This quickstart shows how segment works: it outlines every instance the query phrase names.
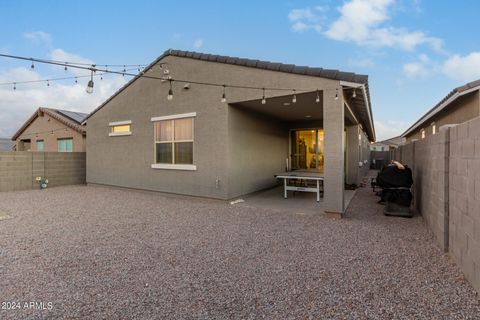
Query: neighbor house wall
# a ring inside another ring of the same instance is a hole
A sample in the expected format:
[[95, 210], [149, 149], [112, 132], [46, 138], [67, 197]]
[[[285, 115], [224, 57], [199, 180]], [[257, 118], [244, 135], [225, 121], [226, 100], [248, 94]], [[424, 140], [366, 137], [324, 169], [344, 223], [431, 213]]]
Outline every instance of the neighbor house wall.
[[51, 117], [47, 114], [42, 115], [37, 117], [22, 133], [16, 140], [17, 146], [21, 145], [20, 141], [26, 139], [31, 139], [30, 150], [22, 150], [16, 149], [19, 151], [38, 151], [36, 142], [39, 140], [44, 140], [44, 151], [57, 152], [58, 148], [57, 139], [66, 138], [73, 138], [73, 152], [86, 152], [86, 139], [84, 135], [73, 129], [68, 127], [59, 121]]
[[430, 119], [422, 126], [416, 129], [417, 130], [406, 136], [408, 144], [414, 140], [418, 140], [422, 139], [421, 130], [425, 128], [425, 136], [429, 136], [433, 134], [433, 128], [432, 123], [434, 123], [436, 127], [436, 131], [438, 132], [441, 126], [449, 124], [459, 124], [479, 116], [480, 114], [480, 99], [479, 90], [460, 97], [449, 105], [449, 106]]
[[13, 191], [39, 188], [39, 182], [35, 179], [38, 177], [49, 179], [48, 187], [75, 184], [84, 184], [86, 173], [86, 158], [85, 153], [80, 153], [74, 152], [70, 153], [46, 152], [0, 152], [0, 191]]
[[443, 250], [448, 251], [473, 286], [480, 292], [480, 117], [450, 128], [444, 128], [436, 134], [398, 148], [393, 156], [397, 159], [413, 168], [414, 182], [414, 205], [424, 217], [427, 224], [434, 234], [437, 243]]
[[[275, 181], [269, 169], [255, 176], [247, 174], [240, 176], [235, 172], [229, 172], [233, 167], [238, 146], [229, 144], [230, 140], [229, 126], [238, 118], [236, 113], [230, 119], [228, 104], [221, 102], [222, 88], [194, 84], [193, 81], [244, 85], [259, 87], [323, 88], [334, 92], [340, 81], [259, 69], [171, 56], [167, 56], [160, 62], [165, 64], [162, 70], [158, 64], [145, 73], [157, 77], [165, 76], [163, 70], [168, 69], [172, 78], [189, 79], [192, 83], [188, 89], [183, 89], [184, 83], [172, 82], [174, 97], [171, 102], [166, 99], [170, 83], [139, 77], [87, 120], [87, 182], [92, 183], [177, 193], [191, 195], [227, 199], [239, 192], [235, 183], [240, 183], [244, 192], [253, 192], [268, 179]], [[153, 117], [179, 114], [196, 112], [194, 131], [194, 163], [197, 167], [197, 171], [188, 171], [157, 169], [150, 168], [154, 158], [154, 124], [149, 120]], [[227, 88], [226, 93], [228, 103], [235, 104], [242, 101], [261, 99], [262, 91], [253, 89]], [[132, 136], [109, 137], [109, 122], [131, 120]], [[255, 171], [258, 163], [251, 161], [242, 168]], [[267, 91], [268, 97], [286, 95], [280, 91]], [[242, 150], [253, 157], [257, 157], [255, 148]], [[286, 153], [278, 161], [282, 168]], [[258, 139], [262, 139], [261, 132], [256, 131]], [[242, 180], [229, 182], [230, 177]], [[229, 185], [235, 190], [229, 192]], [[286, 131], [286, 142], [289, 135]]]

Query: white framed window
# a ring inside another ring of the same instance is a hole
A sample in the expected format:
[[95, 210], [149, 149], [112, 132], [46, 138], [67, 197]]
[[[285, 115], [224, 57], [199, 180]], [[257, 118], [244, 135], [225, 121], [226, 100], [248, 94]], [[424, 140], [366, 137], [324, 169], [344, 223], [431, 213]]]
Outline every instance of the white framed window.
[[73, 152], [73, 138], [60, 138], [58, 139], [57, 140], [58, 152]]
[[154, 123], [154, 162], [151, 167], [155, 169], [197, 170], [194, 164], [193, 154], [194, 134], [194, 119], [197, 113], [187, 113], [160, 117], [155, 117], [150, 120]]
[[125, 136], [130, 135], [132, 134], [131, 129], [131, 127], [132, 121], [128, 120], [126, 121], [110, 122], [109, 125], [110, 129], [109, 136], [113, 137], [114, 136]]

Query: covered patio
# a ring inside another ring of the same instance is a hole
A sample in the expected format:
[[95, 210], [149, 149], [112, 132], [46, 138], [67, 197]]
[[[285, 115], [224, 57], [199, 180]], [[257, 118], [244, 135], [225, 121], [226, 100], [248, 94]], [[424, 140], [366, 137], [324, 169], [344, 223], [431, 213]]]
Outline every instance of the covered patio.
[[284, 199], [284, 186], [254, 193], [241, 198], [255, 205], [288, 206], [299, 212], [306, 209], [322, 210], [328, 213], [342, 215], [347, 207], [350, 200], [353, 196], [353, 192], [345, 189], [345, 184], [358, 185], [368, 171], [368, 144], [375, 139], [368, 92], [366, 84], [340, 81], [339, 86], [327, 87], [318, 90], [284, 95], [273, 95], [266, 98], [230, 103], [229, 107], [249, 113], [249, 117], [256, 117], [264, 122], [275, 123], [284, 140], [284, 152], [271, 155], [284, 164], [284, 170], [276, 174], [283, 176], [291, 174], [304, 176], [321, 177], [321, 197], [318, 203], [315, 198], [316, 194], [305, 194], [302, 189], [315, 192], [315, 181], [297, 179], [287, 180], [290, 186], [292, 181], [305, 187], [299, 187], [293, 198], [290, 190], [288, 199]]

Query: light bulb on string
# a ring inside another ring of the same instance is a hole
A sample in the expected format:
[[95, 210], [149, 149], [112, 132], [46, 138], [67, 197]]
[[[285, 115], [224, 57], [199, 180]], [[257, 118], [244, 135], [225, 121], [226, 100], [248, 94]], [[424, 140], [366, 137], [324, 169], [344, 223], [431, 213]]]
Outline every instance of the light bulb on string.
[[228, 100], [226, 100], [226, 95], [225, 91], [226, 87], [227, 86], [223, 85], [223, 92], [221, 100], [222, 103], [224, 103]]
[[14, 82], [13, 86], [13, 90], [16, 90], [16, 83]]
[[91, 77], [90, 81], [89, 81], [87, 86], [86, 91], [88, 94], [92, 94], [93, 93], [94, 85], [93, 78], [93, 74], [94, 72], [92, 68], [91, 73]]
[[126, 71], [125, 64], [124, 67], [123, 71], [122, 76], [125, 76]]
[[294, 88], [293, 91], [292, 103], [296, 103], [297, 101], [296, 95], [296, 91]]
[[170, 85], [169, 92], [168, 90], [167, 100], [169, 101], [173, 100], [173, 96], [172, 81], [174, 80], [170, 79], [169, 81]]
[[262, 88], [263, 92], [263, 94], [261, 102], [264, 106], [266, 104], [265, 89], [266, 88]]
[[49, 80], [47, 80], [47, 87], [51, 86], [50, 85]]
[[64, 71], [67, 71], [68, 70], [67, 65], [69, 63], [65, 62]]
[[356, 89], [355, 87], [352, 95], [353, 98], [356, 98]]
[[79, 78], [75, 77], [75, 84], [78, 84], [78, 79]]
[[335, 100], [338, 100], [339, 99], [338, 94], [338, 88], [336, 88]]
[[320, 102], [319, 90], [317, 89], [316, 93], [316, 97], [315, 102], [318, 103]]
[[30, 68], [33, 70], [35, 68], [34, 63], [32, 58], [31, 60], [31, 64]]

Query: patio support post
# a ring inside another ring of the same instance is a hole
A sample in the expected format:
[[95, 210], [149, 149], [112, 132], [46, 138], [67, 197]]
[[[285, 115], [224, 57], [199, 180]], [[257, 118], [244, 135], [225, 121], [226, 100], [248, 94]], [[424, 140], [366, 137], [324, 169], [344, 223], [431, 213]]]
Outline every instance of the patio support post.
[[347, 136], [346, 149], [347, 147], [346, 158], [347, 163], [346, 168], [347, 168], [346, 177], [346, 182], [349, 184], [354, 184], [359, 185], [360, 180], [359, 169], [359, 161], [361, 161], [360, 156], [359, 135], [361, 131], [358, 124], [346, 127]]
[[331, 87], [324, 91], [323, 121], [324, 133], [324, 206], [326, 214], [336, 217], [341, 218], [344, 212], [344, 171], [345, 165], [344, 152], [345, 148], [344, 129], [344, 102], [342, 88], [339, 83], [336, 87]]

